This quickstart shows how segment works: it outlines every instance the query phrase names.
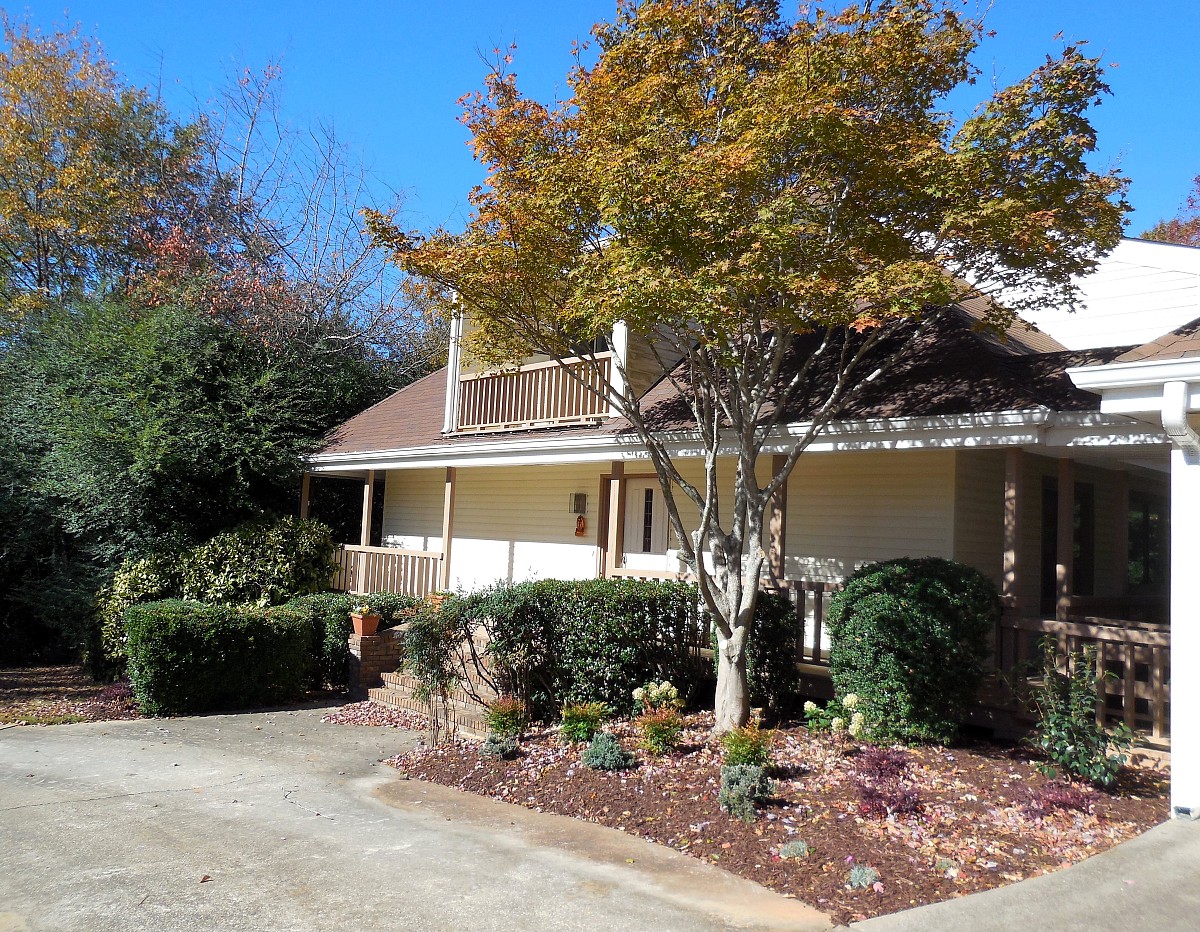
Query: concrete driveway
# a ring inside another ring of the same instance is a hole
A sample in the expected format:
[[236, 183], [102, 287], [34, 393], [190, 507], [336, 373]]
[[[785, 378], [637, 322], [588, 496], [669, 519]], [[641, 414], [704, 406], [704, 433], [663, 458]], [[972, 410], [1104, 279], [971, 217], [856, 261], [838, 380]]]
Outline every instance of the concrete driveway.
[[377, 761], [411, 747], [418, 736], [400, 730], [321, 725], [321, 708], [295, 711], [0, 730], [0, 930], [409, 930], [572, 929], [589, 930], [828, 929], [829, 919], [816, 911], [693, 859], [606, 829], [519, 809], [402, 778]]

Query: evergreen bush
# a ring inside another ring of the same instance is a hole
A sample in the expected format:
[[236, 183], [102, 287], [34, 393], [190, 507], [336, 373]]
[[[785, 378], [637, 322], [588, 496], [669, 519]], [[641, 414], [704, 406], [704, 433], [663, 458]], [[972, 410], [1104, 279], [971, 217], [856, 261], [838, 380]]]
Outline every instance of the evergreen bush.
[[312, 629], [311, 620], [302, 613], [285, 608], [240, 608], [174, 600], [131, 605], [125, 613], [131, 687], [142, 712], [149, 715], [175, 715], [285, 703], [301, 699], [310, 680]]
[[718, 795], [718, 801], [720, 808], [736, 818], [748, 823], [753, 822], [757, 815], [756, 803], [771, 796], [773, 791], [772, 783], [766, 775], [764, 767], [750, 764], [728, 764], [721, 767], [721, 780]]
[[954, 738], [959, 720], [976, 695], [989, 651], [988, 638], [999, 619], [1000, 601], [995, 585], [977, 569], [938, 558], [903, 559], [864, 566], [848, 580], [844, 589], [832, 598], [827, 619], [831, 642], [830, 668], [837, 695], [855, 694], [864, 700], [871, 714], [870, 735], [873, 742], [948, 742]]
[[602, 731], [595, 735], [580, 757], [584, 765], [594, 770], [619, 771], [630, 769], [635, 763], [634, 755], [624, 750], [614, 735]]

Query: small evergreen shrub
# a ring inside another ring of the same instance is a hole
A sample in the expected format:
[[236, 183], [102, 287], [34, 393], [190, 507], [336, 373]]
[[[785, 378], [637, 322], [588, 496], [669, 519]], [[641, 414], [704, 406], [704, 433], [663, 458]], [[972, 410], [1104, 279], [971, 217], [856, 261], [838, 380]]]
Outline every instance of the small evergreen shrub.
[[844, 591], [834, 594], [827, 619], [831, 639], [830, 668], [837, 695], [856, 694], [869, 706], [871, 739], [880, 742], [948, 743], [957, 733], [957, 724], [978, 690], [989, 649], [988, 638], [999, 618], [1000, 600], [994, 583], [974, 568], [936, 558], [903, 559], [864, 566], [847, 581]]
[[302, 697], [309, 682], [311, 662], [311, 621], [302, 614], [285, 608], [239, 608], [173, 600], [129, 606], [125, 613], [131, 687], [141, 712], [148, 715], [173, 715], [292, 702]]
[[561, 717], [561, 734], [564, 739], [571, 742], [589, 742], [610, 716], [610, 711], [606, 703], [594, 702], [586, 703], [569, 703], [563, 707]]
[[1032, 696], [1038, 719], [1031, 744], [1048, 759], [1038, 768], [1049, 777], [1063, 772], [1101, 787], [1112, 786], [1128, 759], [1128, 751], [1132, 743], [1132, 733], [1123, 722], [1110, 733], [1097, 721], [1098, 681], [1096, 674], [1096, 650], [1092, 646], [1067, 657], [1068, 673], [1059, 672], [1054, 642], [1048, 638], [1043, 646], [1043, 675], [1041, 684], [1035, 687]]
[[634, 756], [623, 749], [615, 736], [605, 732], [600, 732], [595, 735], [581, 756], [582, 763], [590, 769], [608, 771], [620, 771], [632, 768], [636, 762]]
[[773, 792], [771, 782], [767, 777], [762, 766], [743, 764], [722, 766], [718, 802], [721, 809], [744, 822], [751, 823], [757, 816], [756, 803], [771, 796]]
[[867, 889], [873, 887], [879, 880], [880, 876], [874, 868], [867, 866], [855, 865], [850, 868], [848, 879], [848, 886], [852, 889]]
[[754, 722], [740, 728], [734, 729], [722, 735], [720, 739], [723, 751], [723, 759], [726, 766], [747, 765], [764, 767], [769, 763], [774, 734], [769, 730], [763, 730]]
[[809, 857], [811, 853], [811, 849], [807, 842], [799, 839], [787, 842], [780, 846], [778, 854], [781, 859], [803, 859]]
[[482, 743], [480, 749], [481, 757], [505, 760], [514, 759], [519, 756], [520, 748], [517, 739], [511, 735], [500, 735], [493, 732], [489, 732]]
[[635, 721], [635, 726], [640, 738], [640, 746], [649, 753], [655, 755], [662, 755], [675, 748], [678, 744], [683, 725], [682, 717], [671, 707], [659, 707], [643, 713]]
[[490, 705], [486, 714], [486, 722], [490, 731], [500, 737], [515, 737], [521, 735], [528, 723], [528, 716], [525, 703], [520, 700], [510, 696], [501, 696]]

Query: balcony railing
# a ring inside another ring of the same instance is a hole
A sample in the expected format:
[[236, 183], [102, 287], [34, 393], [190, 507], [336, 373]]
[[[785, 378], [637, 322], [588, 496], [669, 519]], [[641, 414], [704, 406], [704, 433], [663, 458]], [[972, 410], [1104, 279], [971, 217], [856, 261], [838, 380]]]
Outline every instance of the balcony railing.
[[462, 374], [460, 383], [457, 426], [460, 431], [497, 431], [592, 422], [608, 416], [610, 412], [604, 389], [611, 375], [611, 353], [597, 354], [596, 363], [580, 361], [562, 363], [553, 361], [526, 366], [516, 371], [479, 374]]

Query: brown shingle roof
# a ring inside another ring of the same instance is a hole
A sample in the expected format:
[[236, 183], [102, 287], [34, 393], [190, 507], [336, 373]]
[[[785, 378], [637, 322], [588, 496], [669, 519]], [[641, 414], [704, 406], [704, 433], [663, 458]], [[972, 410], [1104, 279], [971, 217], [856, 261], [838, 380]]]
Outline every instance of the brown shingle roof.
[[1134, 362], [1164, 359], [1173, 359], [1200, 355], [1200, 317], [1185, 325], [1150, 342], [1132, 349], [1117, 358], [1116, 362]]
[[[1099, 396], [1076, 388], [1064, 371], [1067, 367], [1108, 363], [1127, 348], [1071, 352], [1037, 331], [1028, 334], [1018, 322], [1005, 340], [974, 327], [979, 318], [969, 307], [943, 317], [932, 331], [915, 340], [904, 330], [877, 349], [880, 354], [899, 352], [898, 359], [886, 375], [855, 396], [838, 420], [942, 416], [1040, 408], [1064, 411], [1099, 410]], [[506, 437], [601, 436], [630, 432], [628, 422], [615, 418], [598, 427], [586, 425], [537, 430], [442, 436], [447, 372], [444, 368], [402, 389], [334, 430], [321, 454], [359, 453], [433, 446], [460, 449]], [[667, 379], [663, 379], [642, 398], [648, 421], [660, 430], [685, 429], [693, 422], [686, 404]], [[785, 421], [803, 421], [810, 417], [830, 384], [828, 372], [819, 375], [812, 394], [791, 404], [785, 414]], [[795, 364], [813, 347], [803, 339], [797, 341]]]

